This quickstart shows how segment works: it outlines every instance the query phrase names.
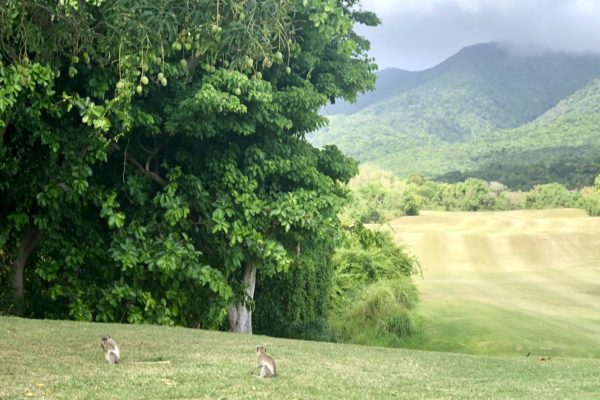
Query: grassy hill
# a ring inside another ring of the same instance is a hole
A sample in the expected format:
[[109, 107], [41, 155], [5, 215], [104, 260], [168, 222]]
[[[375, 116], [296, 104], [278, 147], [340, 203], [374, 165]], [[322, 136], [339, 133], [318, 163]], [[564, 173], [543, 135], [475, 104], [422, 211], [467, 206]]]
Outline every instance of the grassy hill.
[[[594, 78], [600, 76], [600, 57], [540, 52], [536, 53], [526, 52], [491, 43], [468, 47], [432, 69], [401, 76], [396, 87], [390, 74], [385, 75], [385, 82], [363, 105], [359, 99], [358, 110], [349, 115], [339, 114], [330, 116], [330, 126], [308, 136], [315, 145], [336, 144], [345, 152], [361, 161], [369, 161], [403, 176], [417, 173], [434, 177], [456, 171], [479, 177], [498, 170], [497, 162], [504, 162], [505, 166], [520, 165], [522, 170], [510, 173], [517, 176], [525, 168], [548, 169], [549, 163], [558, 168], [566, 163], [577, 169], [572, 175], [579, 176], [589, 170], [600, 173], [595, 156], [597, 149], [589, 149], [590, 144], [600, 143], [598, 103], [599, 87]], [[533, 182], [515, 182], [515, 185], [532, 186]], [[581, 155], [585, 158], [584, 164], [577, 160]], [[590, 172], [582, 181], [589, 180]]]
[[[192, 398], [197, 399], [373, 399], [455, 398], [460, 399], [497, 398], [594, 399], [600, 391], [600, 360], [554, 357], [546, 361], [540, 361], [540, 355], [507, 357], [476, 356], [290, 340], [179, 328], [32, 320], [0, 317], [0, 399], [41, 398], [138, 399]], [[261, 380], [251, 377], [249, 372], [254, 363], [254, 349], [256, 344], [266, 344], [278, 362], [279, 376], [271, 380]], [[110, 366], [104, 362], [99, 345], [98, 335], [109, 332], [120, 342], [123, 359], [122, 364]]]
[[541, 354], [583, 357], [600, 357], [600, 218], [590, 218], [581, 210], [563, 209], [478, 213], [424, 211], [419, 217], [402, 217], [388, 224], [398, 242], [407, 246], [420, 260], [423, 270], [422, 276], [415, 278], [420, 294], [420, 301], [415, 312], [425, 321], [422, 335], [412, 338], [408, 344], [415, 348], [465, 352], [475, 354]]

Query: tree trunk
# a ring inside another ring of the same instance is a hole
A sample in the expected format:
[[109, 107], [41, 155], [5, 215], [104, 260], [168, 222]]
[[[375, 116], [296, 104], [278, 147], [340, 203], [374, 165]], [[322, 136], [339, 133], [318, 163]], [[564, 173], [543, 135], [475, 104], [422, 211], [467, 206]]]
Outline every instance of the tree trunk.
[[256, 279], [256, 268], [253, 264], [246, 263], [242, 282], [245, 286], [245, 298], [240, 301], [229, 308], [228, 313], [228, 318], [231, 332], [252, 334], [252, 311], [246, 307], [245, 300], [247, 298], [253, 299], [254, 295]]
[[17, 256], [13, 264], [12, 296], [13, 306], [13, 315], [22, 316], [24, 312], [24, 268], [31, 254], [34, 252], [42, 238], [42, 233], [34, 226], [31, 223], [26, 229], [23, 235]]

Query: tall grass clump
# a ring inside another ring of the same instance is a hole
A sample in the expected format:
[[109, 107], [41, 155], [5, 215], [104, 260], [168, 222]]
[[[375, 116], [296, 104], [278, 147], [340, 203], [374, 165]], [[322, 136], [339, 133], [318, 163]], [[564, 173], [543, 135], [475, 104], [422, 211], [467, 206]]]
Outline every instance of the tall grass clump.
[[389, 234], [367, 229], [359, 223], [347, 231], [342, 244], [336, 251], [333, 260], [335, 266], [330, 304], [331, 310], [329, 321], [332, 335], [336, 341], [371, 345], [396, 346], [402, 344], [402, 339], [414, 333], [415, 327], [410, 311], [417, 300], [417, 292], [410, 277], [420, 269], [416, 259], [394, 244]]
[[392, 280], [382, 280], [362, 288], [348, 306], [332, 318], [330, 323], [333, 334], [337, 341], [371, 345], [390, 346], [398, 346], [402, 344], [402, 339], [415, 333], [416, 327], [410, 312], [417, 300], [417, 295], [414, 286], [408, 277], [403, 276]]

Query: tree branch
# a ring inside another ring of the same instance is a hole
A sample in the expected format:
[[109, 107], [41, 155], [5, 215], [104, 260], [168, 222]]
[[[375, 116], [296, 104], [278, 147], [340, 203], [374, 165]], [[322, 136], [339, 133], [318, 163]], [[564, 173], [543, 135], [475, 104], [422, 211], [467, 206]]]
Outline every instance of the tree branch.
[[[155, 160], [158, 154], [173, 138], [173, 136], [169, 136], [162, 144], [158, 145], [155, 137], [154, 142], [154, 148], [151, 150], [147, 148], [138, 140], [138, 145], [142, 150], [148, 154], [145, 164], [145, 170], [150, 172], [150, 164], [153, 159]], [[157, 172], [157, 168], [155, 166], [155, 172]]]
[[[167, 185], [167, 181], [155, 172], [148, 170], [126, 150], [124, 151], [125, 160], [133, 165], [141, 172], [146, 176], [163, 187]], [[121, 152], [121, 148], [115, 143], [111, 143], [111, 147], [120, 152]]]

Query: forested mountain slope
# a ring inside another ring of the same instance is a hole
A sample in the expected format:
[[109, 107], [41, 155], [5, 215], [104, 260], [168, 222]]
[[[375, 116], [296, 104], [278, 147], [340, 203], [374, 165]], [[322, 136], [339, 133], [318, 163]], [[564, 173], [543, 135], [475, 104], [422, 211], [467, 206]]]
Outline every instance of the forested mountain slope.
[[547, 182], [559, 182], [571, 187], [579, 187], [592, 184], [594, 178], [600, 171], [600, 79], [595, 79], [588, 85], [567, 98], [535, 120], [518, 128], [486, 133], [477, 138], [461, 143], [448, 144], [437, 142], [381, 158], [378, 162], [381, 166], [400, 175], [425, 174], [438, 177], [448, 181], [462, 180], [466, 177], [476, 177], [490, 181], [500, 181], [518, 189], [526, 189], [535, 184]]
[[[317, 145], [336, 144], [346, 153], [362, 161], [369, 161], [403, 175], [417, 173], [433, 177], [456, 170], [464, 173], [485, 163], [490, 163], [497, 156], [512, 163], [531, 160], [542, 160], [548, 153], [579, 155], [579, 149], [573, 154], [573, 148], [594, 144], [588, 140], [596, 136], [593, 122], [598, 116], [594, 107], [597, 97], [597, 84], [592, 84], [578, 94], [574, 94], [600, 75], [600, 56], [544, 52], [518, 49], [495, 43], [488, 43], [467, 47], [437, 66], [426, 71], [412, 72], [394, 70], [381, 72], [376, 91], [363, 96], [353, 108], [344, 103], [330, 107], [325, 112], [331, 114], [329, 126], [311, 135], [309, 139]], [[560, 101], [574, 95], [550, 112]], [[544, 157], [537, 153], [542, 149]], [[460, 175], [455, 172], [450, 178]]]

